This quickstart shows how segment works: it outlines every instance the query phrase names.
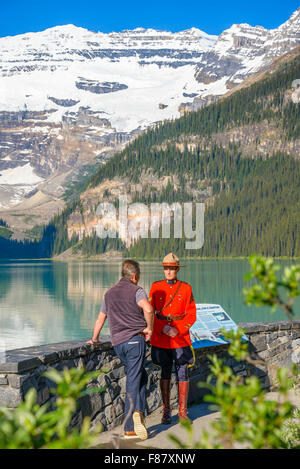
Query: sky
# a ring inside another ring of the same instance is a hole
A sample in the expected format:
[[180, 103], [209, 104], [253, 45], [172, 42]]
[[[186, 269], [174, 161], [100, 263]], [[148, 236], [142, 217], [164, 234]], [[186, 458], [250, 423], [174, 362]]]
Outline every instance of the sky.
[[247, 23], [253, 26], [259, 25], [269, 29], [275, 28], [287, 20], [292, 13], [300, 6], [300, 0], [252, 0], [251, 3], [240, 0], [215, 0], [211, 1], [191, 0], [153, 0], [149, 1], [125, 0], [90, 0], [86, 2], [79, 0], [16, 0], [12, 2], [5, 0], [0, 0], [0, 37], [11, 36], [28, 32], [36, 32], [59, 25], [72, 24], [94, 31], [108, 32], [141, 27], [168, 30], [174, 32], [195, 27], [209, 34], [217, 35], [235, 23]]

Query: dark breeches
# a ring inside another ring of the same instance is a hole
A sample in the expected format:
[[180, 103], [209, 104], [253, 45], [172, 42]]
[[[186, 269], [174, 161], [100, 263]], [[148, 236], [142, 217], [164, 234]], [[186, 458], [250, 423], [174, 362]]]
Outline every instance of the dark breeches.
[[170, 380], [173, 366], [174, 363], [175, 369], [178, 381], [188, 381], [188, 368], [194, 365], [194, 355], [192, 347], [189, 346], [185, 347], [170, 349], [166, 349], [152, 346], [151, 354], [153, 363], [161, 367], [161, 379], [166, 380]]

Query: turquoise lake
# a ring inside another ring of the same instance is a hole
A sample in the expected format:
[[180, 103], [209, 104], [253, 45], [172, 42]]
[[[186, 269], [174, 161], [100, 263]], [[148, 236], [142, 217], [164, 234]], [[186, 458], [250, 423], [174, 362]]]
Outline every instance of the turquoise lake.
[[[12, 349], [65, 341], [90, 338], [104, 293], [120, 279], [121, 262], [102, 262], [96, 261], [67, 263], [41, 260], [43, 261], [13, 261], [0, 263], [0, 352]], [[245, 306], [241, 289], [248, 284], [244, 280], [244, 274], [250, 270], [248, 260], [199, 260], [197, 261], [184, 261], [185, 267], [180, 270], [178, 277], [192, 285], [196, 303], [211, 303], [220, 304], [236, 323], [262, 321], [286, 320], [284, 313], [277, 309], [275, 313], [270, 314], [270, 309], [266, 307], [260, 308]], [[141, 275], [140, 284], [148, 294], [152, 282], [163, 278], [163, 271], [158, 262], [141, 263]], [[294, 308], [299, 319], [300, 304], [298, 300]], [[289, 265], [293, 261], [277, 261], [282, 266]], [[104, 333], [109, 333], [106, 325]]]

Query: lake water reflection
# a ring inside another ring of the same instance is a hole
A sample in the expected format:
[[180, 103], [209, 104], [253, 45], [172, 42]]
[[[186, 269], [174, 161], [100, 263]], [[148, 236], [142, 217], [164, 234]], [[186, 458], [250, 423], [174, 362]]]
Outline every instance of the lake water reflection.
[[[120, 279], [121, 262], [76, 262], [68, 263], [48, 261], [12, 261], [0, 263], [0, 353], [11, 349], [64, 341], [82, 339], [91, 337], [94, 323], [105, 292]], [[185, 266], [179, 273], [179, 278], [191, 283], [196, 302], [221, 304], [237, 323], [244, 322], [279, 320], [287, 319], [279, 310], [271, 315], [268, 308], [247, 307], [243, 301], [242, 289], [245, 285], [244, 274], [250, 270], [247, 260], [202, 260], [184, 262]], [[163, 272], [158, 262], [141, 262], [142, 272], [140, 283], [148, 294], [152, 282], [163, 278]], [[280, 265], [289, 265], [289, 261], [280, 261]], [[299, 300], [296, 305], [299, 311]], [[104, 333], [108, 332], [107, 325]]]

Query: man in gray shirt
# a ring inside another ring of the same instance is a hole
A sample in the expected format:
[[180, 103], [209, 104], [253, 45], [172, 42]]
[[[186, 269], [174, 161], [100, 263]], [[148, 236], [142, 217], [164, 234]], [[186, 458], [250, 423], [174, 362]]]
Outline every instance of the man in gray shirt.
[[146, 293], [138, 284], [140, 276], [140, 268], [138, 262], [131, 260], [125, 260], [122, 265], [122, 277], [117, 284], [110, 288], [105, 294], [95, 326], [92, 339], [87, 343], [97, 344], [100, 333], [107, 317], [109, 323], [111, 342], [117, 355], [125, 366], [127, 375], [126, 384], [124, 439], [134, 438], [147, 439], [148, 434], [144, 421], [146, 398], [147, 373], [144, 366], [146, 343], [151, 338], [153, 326], [153, 309], [148, 301]]

